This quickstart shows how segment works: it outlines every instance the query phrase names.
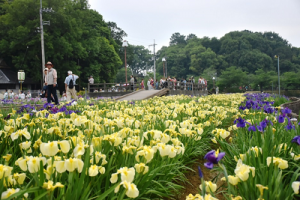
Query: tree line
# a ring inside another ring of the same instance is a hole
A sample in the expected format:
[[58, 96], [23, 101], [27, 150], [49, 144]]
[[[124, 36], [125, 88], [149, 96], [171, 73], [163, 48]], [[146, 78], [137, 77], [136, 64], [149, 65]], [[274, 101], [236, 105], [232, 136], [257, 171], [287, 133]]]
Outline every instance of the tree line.
[[[195, 34], [183, 35], [177, 32], [171, 36], [169, 45], [162, 47], [157, 53], [156, 60], [157, 78], [163, 77], [163, 65], [162, 58], [166, 57], [167, 74], [178, 79], [201, 76], [208, 80], [209, 87], [212, 87], [212, 77], [216, 77], [216, 83], [221, 89], [234, 88], [245, 85], [250, 85], [255, 89], [263, 89], [269, 87], [273, 84], [274, 88], [278, 87], [277, 78], [277, 58], [273, 57], [279, 54], [280, 61], [281, 87], [288, 89], [300, 89], [300, 79], [296, 78], [300, 76], [300, 48], [294, 47], [290, 44], [277, 33], [271, 32], [253, 32], [246, 30], [229, 32], [219, 39], [215, 37], [208, 37], [198, 38]], [[117, 22], [105, 22], [101, 14], [89, 7], [88, 0], [43, 0], [43, 7], [53, 8], [54, 13], [43, 13], [43, 20], [52, 22], [50, 26], [44, 26], [45, 55], [47, 61], [52, 61], [59, 74], [59, 84], [61, 88], [68, 69], [80, 76], [80, 85], [86, 87], [88, 76], [93, 75], [96, 82], [125, 82], [124, 50], [122, 46], [123, 38], [127, 36], [126, 32], [117, 26]], [[15, 70], [24, 69], [28, 77], [36, 81], [42, 81], [41, 51], [40, 34], [37, 29], [40, 23], [39, 15], [40, 1], [32, 0], [0, 0], [0, 57]], [[153, 69], [153, 57], [148, 49], [141, 45], [129, 45], [126, 49], [127, 54], [128, 74], [141, 75], [146, 70]]]
[[[74, 74], [80, 75], [81, 86], [85, 86], [90, 75], [94, 76], [95, 82], [110, 82], [114, 80], [117, 72], [122, 65], [122, 61], [120, 57], [122, 40], [126, 33], [116, 26], [115, 22], [105, 22], [101, 14], [96, 11], [89, 8], [88, 0], [43, 0], [43, 8], [51, 8], [56, 12], [52, 13], [43, 12], [43, 21], [50, 21], [50, 26], [44, 26], [45, 56], [46, 62], [51, 61], [58, 73], [58, 85], [63, 88], [63, 82], [68, 70], [72, 70]], [[41, 47], [40, 34], [37, 29], [40, 23], [39, 12], [40, 6], [40, 2], [36, 0], [0, 0], [0, 57], [4, 59], [7, 64], [15, 70], [23, 69], [26, 73], [26, 76], [36, 81], [42, 81]]]
[[277, 76], [277, 60], [274, 56], [279, 54], [280, 63], [281, 85], [284, 89], [300, 89], [300, 80], [297, 78], [300, 74], [300, 48], [294, 47], [290, 44], [278, 34], [273, 32], [253, 32], [246, 30], [243, 31], [237, 31], [229, 32], [219, 39], [215, 37], [211, 38], [207, 37], [199, 38], [194, 34], [190, 34], [186, 36], [179, 33], [175, 33], [171, 36], [169, 46], [161, 48], [158, 52], [158, 65], [157, 70], [160, 76], [163, 74], [163, 66], [162, 59], [164, 56], [167, 60], [168, 74], [177, 78], [194, 76], [201, 76], [205, 78], [209, 81], [210, 86], [212, 86], [212, 77], [216, 77], [216, 83], [221, 89], [230, 88], [238, 88], [241, 86], [249, 85], [254, 89], [262, 89], [269, 88], [273, 85], [274, 88], [278, 87]]

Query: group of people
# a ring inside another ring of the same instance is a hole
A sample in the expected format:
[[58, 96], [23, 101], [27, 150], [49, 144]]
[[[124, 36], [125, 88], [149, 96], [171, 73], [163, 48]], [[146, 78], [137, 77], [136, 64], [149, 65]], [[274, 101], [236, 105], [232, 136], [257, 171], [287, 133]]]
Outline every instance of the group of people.
[[[53, 64], [51, 62], [47, 62], [45, 66], [44, 73], [44, 84], [43, 89], [40, 93], [39, 91], [39, 96], [42, 98], [47, 98], [47, 102], [49, 103], [53, 102], [57, 105], [59, 104], [58, 99], [56, 91], [57, 89], [57, 71], [53, 68]], [[73, 96], [74, 99], [78, 99], [75, 88], [76, 82], [76, 80], [80, 77], [77, 75], [72, 73], [72, 71], [68, 71], [64, 82], [65, 86], [65, 90], [62, 96], [64, 100], [70, 101], [72, 96]], [[9, 90], [5, 90], [4, 97], [4, 99], [29, 99], [32, 97], [30, 92], [29, 90], [25, 96], [24, 91], [20, 91], [19, 94], [14, 94], [13, 90], [7, 91]], [[91, 82], [93, 81], [92, 77], [88, 80]]]
[[[195, 86], [196, 83], [194, 77], [192, 76], [188, 79], [183, 78], [180, 80], [178, 80], [174, 77], [171, 78], [170, 76], [167, 78], [161, 78], [159, 82], [156, 79], [155, 83], [152, 77], [147, 81], [147, 86], [149, 91], [150, 90], [156, 89], [156, 90], [160, 89], [167, 88], [170, 83], [171, 83], [175, 91], [177, 85], [178, 86], [184, 85], [183, 86], [185, 91], [186, 90], [192, 90], [192, 87]], [[198, 84], [203, 90], [207, 90], [207, 80], [201, 77], [199, 77]], [[144, 82], [143, 78], [140, 84], [141, 85], [141, 89], [145, 89]]]
[[6, 88], [4, 95], [4, 99], [29, 99], [31, 98], [31, 94], [29, 90], [25, 96], [24, 91], [19, 91], [19, 94], [15, 94], [13, 91], [13, 90], [8, 91]]
[[[47, 103], [51, 103], [52, 100], [57, 106], [58, 104], [58, 99], [56, 91], [57, 89], [57, 71], [53, 68], [53, 64], [51, 62], [47, 62], [46, 67], [44, 71], [44, 80], [45, 80], [43, 89], [44, 97], [47, 97]], [[76, 81], [79, 77], [80, 76], [74, 74], [69, 70], [67, 73], [67, 77], [66, 77], [64, 82], [65, 86], [65, 91], [63, 94], [63, 98], [64, 98], [68, 101], [70, 101], [72, 95], [74, 99], [78, 99], [75, 88], [76, 82]]]

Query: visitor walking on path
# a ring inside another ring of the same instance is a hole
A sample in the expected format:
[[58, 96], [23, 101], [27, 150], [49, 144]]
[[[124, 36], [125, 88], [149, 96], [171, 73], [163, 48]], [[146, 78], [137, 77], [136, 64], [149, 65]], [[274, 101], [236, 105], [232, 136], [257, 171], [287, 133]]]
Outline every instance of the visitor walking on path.
[[76, 81], [79, 77], [76, 75], [71, 72], [73, 71], [68, 71], [68, 75], [65, 80], [65, 89], [66, 91], [67, 101], [70, 101], [71, 100], [71, 96], [73, 96], [73, 98], [77, 100], [78, 98], [76, 94], [75, 85], [76, 85]]
[[131, 87], [132, 92], [134, 89], [134, 83], [135, 81], [133, 76], [131, 75], [130, 83]]
[[144, 79], [142, 79], [141, 83], [140, 86], [141, 84], [141, 89], [144, 90]]
[[148, 90], [151, 90], [150, 79], [147, 81], [147, 84]]
[[46, 81], [45, 85], [47, 85], [47, 102], [50, 103], [51, 103], [51, 95], [53, 95], [55, 102], [56, 105], [58, 105], [58, 99], [56, 91], [57, 85], [57, 71], [53, 68], [53, 64], [51, 62], [47, 62], [47, 64], [45, 65], [48, 69], [48, 72], [46, 76]]
[[152, 88], [150, 89], [154, 89], [154, 81], [152, 77], [151, 76], [150, 84]]

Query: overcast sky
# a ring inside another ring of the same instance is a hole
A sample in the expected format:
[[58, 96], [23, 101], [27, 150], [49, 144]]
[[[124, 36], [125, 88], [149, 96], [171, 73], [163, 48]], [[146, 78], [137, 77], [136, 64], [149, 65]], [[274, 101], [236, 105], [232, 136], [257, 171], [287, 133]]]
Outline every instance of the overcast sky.
[[90, 8], [98, 11], [103, 17], [105, 21], [113, 21], [129, 35], [124, 39], [128, 40], [130, 44], [147, 46], [153, 43], [154, 38], [156, 45], [156, 51], [163, 46], [168, 46], [172, 34], [176, 32], [185, 35], [192, 33], [196, 34], [200, 38], [206, 36], [219, 38], [228, 32], [238, 30], [238, 31], [246, 29], [255, 32], [259, 32], [272, 31], [277, 33], [295, 47], [300, 47], [300, 0], [89, 0]]

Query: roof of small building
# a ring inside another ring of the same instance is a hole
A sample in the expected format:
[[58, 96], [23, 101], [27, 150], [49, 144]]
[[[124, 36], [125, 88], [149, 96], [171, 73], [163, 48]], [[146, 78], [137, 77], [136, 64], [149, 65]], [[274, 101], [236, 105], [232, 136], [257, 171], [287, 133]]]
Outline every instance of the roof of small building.
[[[0, 68], [0, 84], [15, 84], [19, 83], [18, 78], [17, 72], [15, 72], [8, 68]], [[31, 84], [36, 83], [31, 79], [27, 77], [28, 78], [25, 78], [24, 84]]]

